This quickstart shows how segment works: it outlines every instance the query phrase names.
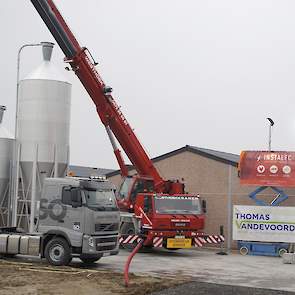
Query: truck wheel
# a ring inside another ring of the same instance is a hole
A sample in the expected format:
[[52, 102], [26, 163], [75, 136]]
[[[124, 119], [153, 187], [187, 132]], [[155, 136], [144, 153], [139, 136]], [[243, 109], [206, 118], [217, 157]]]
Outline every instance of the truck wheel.
[[240, 254], [243, 255], [247, 255], [249, 251], [249, 250], [246, 246], [242, 246], [239, 250]]
[[53, 239], [49, 241], [46, 245], [44, 254], [46, 259], [50, 264], [58, 266], [64, 265], [68, 265], [72, 259], [71, 255], [71, 251], [68, 242], [63, 238], [53, 238]]
[[121, 234], [126, 235], [134, 235], [135, 233], [135, 229], [133, 223], [124, 223], [121, 228]]
[[88, 264], [92, 264], [99, 260], [102, 256], [103, 255], [80, 255], [80, 258], [83, 263]]
[[7, 259], [15, 258], [16, 254], [11, 254], [8, 253], [4, 254], [0, 254], [0, 256], [2, 256], [4, 258], [9, 258]]
[[278, 255], [281, 257], [283, 257], [284, 254], [288, 252], [288, 250], [284, 248], [280, 248], [278, 251]]
[[[135, 229], [133, 223], [123, 223], [123, 225], [121, 227], [121, 234], [125, 237], [127, 237], [129, 235], [134, 235], [135, 233]], [[124, 249], [131, 250], [137, 245], [135, 244], [130, 244], [126, 243], [126, 244], [121, 243], [120, 246], [120, 247]]]

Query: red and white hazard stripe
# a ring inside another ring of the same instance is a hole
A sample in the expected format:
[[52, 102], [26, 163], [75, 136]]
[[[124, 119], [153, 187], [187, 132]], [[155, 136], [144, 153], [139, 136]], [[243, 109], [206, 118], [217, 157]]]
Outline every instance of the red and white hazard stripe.
[[162, 247], [163, 245], [163, 238], [161, 237], [154, 237], [153, 239], [153, 243], [154, 247]]
[[201, 237], [198, 238], [201, 243], [203, 244], [207, 243], [205, 239]]
[[126, 236], [121, 236], [119, 239], [119, 243], [122, 244], [131, 244], [135, 242], [139, 242], [141, 240], [138, 235], [130, 235]]
[[194, 238], [194, 245], [197, 247], [202, 247], [203, 245], [203, 244], [199, 239], [201, 238]]
[[218, 237], [220, 241], [220, 242], [224, 242], [225, 240], [223, 236], [221, 235], [218, 236]]
[[[223, 236], [219, 235], [212, 235], [204, 236], [206, 235], [202, 236], [198, 236], [193, 238], [193, 245], [196, 247], [202, 247], [205, 243], [212, 244], [217, 244], [223, 242], [225, 240]], [[138, 243], [142, 240], [141, 239], [138, 235], [129, 235], [125, 236], [121, 236], [119, 239], [119, 243], [122, 244], [129, 244]], [[154, 237], [153, 240], [153, 246], [156, 247], [163, 247], [163, 237]]]
[[210, 236], [207, 237], [208, 244], [209, 243], [217, 243], [217, 242], [214, 237], [210, 235]]
[[197, 247], [202, 247], [204, 243], [205, 244], [207, 243], [210, 244], [216, 244], [220, 243], [224, 241], [224, 237], [220, 235], [208, 235], [210, 236], [196, 237], [194, 239], [194, 246]]

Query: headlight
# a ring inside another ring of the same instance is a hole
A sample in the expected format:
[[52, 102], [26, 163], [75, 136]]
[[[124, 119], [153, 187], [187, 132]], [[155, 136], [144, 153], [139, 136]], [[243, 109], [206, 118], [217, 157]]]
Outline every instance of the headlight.
[[88, 243], [90, 247], [94, 247], [94, 241], [93, 237], [89, 237], [88, 239]]

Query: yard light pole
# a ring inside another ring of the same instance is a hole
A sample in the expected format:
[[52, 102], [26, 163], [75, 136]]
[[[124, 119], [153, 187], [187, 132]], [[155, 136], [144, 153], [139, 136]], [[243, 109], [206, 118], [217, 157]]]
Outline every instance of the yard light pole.
[[268, 120], [270, 124], [269, 125], [269, 137], [268, 146], [268, 150], [271, 151], [271, 138], [272, 126], [274, 125], [274, 121], [270, 118], [267, 118], [267, 120]]
[[18, 184], [19, 172], [18, 149], [18, 140], [17, 142], [18, 134], [18, 123], [19, 101], [19, 93], [20, 71], [20, 62], [21, 54], [24, 49], [28, 47], [35, 47], [42, 46], [43, 50], [43, 55], [46, 48], [52, 48], [55, 44], [51, 42], [41, 42], [39, 43], [31, 43], [25, 44], [20, 47], [18, 51], [17, 58], [17, 72], [16, 95], [16, 103], [15, 126], [15, 133], [14, 131], [15, 138], [13, 152], [12, 175], [10, 190], [10, 202], [9, 206], [11, 214], [9, 221], [11, 226], [16, 227], [17, 225], [17, 204]]
[[37, 43], [25, 44], [20, 47], [18, 51], [17, 58], [17, 85], [16, 92], [16, 109], [15, 128], [15, 138], [17, 138], [18, 133], [17, 135], [18, 128], [17, 124], [18, 114], [18, 109], [19, 91], [20, 73], [20, 59], [22, 50], [27, 47], [34, 47], [41, 46], [44, 48], [42, 49], [50, 47], [51, 49], [54, 45], [54, 43], [50, 42], [39, 42], [41, 43]]

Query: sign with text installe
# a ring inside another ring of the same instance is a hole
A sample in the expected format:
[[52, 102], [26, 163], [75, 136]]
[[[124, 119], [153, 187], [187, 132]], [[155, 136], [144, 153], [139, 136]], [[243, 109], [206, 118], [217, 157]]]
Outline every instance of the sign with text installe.
[[240, 156], [240, 160], [239, 167], [240, 183], [244, 185], [268, 186], [291, 187], [295, 187], [295, 152], [277, 151], [243, 151]]

